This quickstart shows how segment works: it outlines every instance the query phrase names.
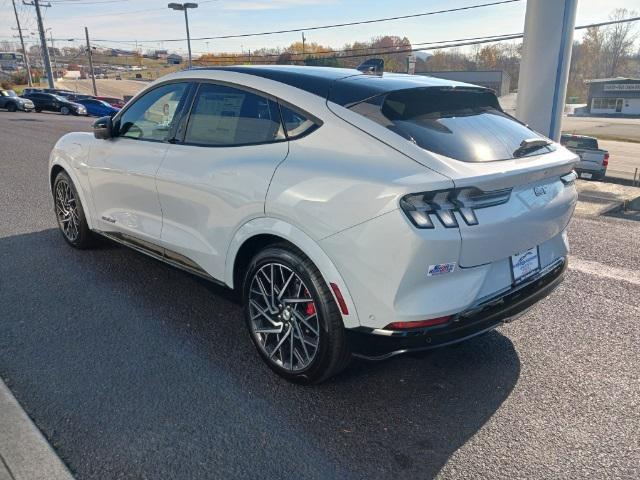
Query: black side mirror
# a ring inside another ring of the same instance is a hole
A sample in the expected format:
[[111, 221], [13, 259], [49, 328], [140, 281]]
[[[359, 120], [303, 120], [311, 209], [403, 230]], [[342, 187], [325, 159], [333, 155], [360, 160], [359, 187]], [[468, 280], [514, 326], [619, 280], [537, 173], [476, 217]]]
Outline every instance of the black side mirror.
[[109, 116], [104, 116], [96, 120], [93, 125], [93, 129], [94, 137], [98, 139], [108, 139], [113, 137], [113, 127], [112, 118]]

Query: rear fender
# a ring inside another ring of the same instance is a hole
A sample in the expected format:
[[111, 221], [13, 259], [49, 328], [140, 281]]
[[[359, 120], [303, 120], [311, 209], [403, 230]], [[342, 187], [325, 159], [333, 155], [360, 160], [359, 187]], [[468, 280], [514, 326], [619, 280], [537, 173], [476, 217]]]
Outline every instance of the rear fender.
[[255, 236], [265, 234], [278, 236], [294, 245], [310, 258], [319, 270], [326, 284], [334, 283], [338, 286], [344, 298], [349, 314], [342, 313], [343, 322], [346, 329], [360, 326], [357, 311], [346, 284], [332, 261], [320, 246], [310, 237], [300, 229], [282, 220], [265, 217], [261, 217], [245, 223], [236, 233], [228, 249], [225, 267], [225, 282], [229, 287], [234, 288], [234, 264], [239, 250], [246, 241]]

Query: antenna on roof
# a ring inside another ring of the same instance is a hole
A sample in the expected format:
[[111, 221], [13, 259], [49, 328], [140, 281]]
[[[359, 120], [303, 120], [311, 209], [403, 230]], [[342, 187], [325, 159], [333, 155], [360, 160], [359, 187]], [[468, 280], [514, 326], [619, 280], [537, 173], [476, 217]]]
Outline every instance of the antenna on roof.
[[357, 67], [357, 71], [358, 70], [365, 74], [382, 76], [384, 71], [384, 60], [380, 58], [371, 58], [366, 60]]

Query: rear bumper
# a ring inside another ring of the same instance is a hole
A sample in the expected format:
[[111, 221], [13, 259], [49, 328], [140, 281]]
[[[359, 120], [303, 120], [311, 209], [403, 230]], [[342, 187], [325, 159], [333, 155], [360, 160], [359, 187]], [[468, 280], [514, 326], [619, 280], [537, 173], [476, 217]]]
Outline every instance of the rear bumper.
[[347, 337], [352, 353], [356, 357], [372, 360], [382, 360], [404, 352], [427, 350], [460, 342], [487, 332], [506, 322], [513, 320], [537, 302], [547, 296], [562, 282], [567, 265], [567, 257], [561, 257], [541, 271], [538, 275], [527, 282], [480, 301], [471, 307], [456, 315], [445, 325], [407, 331], [394, 331], [361, 327], [347, 330]]
[[578, 175], [582, 173], [590, 173], [596, 175], [603, 175], [606, 173], [607, 167], [603, 166], [603, 165], [591, 162], [581, 162], [576, 166], [575, 170]]

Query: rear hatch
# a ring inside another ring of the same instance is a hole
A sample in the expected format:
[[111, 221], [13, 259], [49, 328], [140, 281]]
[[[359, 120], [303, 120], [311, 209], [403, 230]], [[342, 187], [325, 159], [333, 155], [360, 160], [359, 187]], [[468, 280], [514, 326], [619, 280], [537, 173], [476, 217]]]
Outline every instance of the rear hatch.
[[[494, 92], [480, 87], [457, 84], [453, 86], [412, 87], [385, 92], [345, 107], [387, 129], [386, 134], [372, 127], [367, 130], [422, 164], [450, 178], [456, 188], [442, 197], [435, 209], [449, 209], [457, 222], [447, 228], [458, 228], [462, 240], [459, 264], [464, 267], [476, 266], [505, 258], [541, 244], [561, 232], [566, 226], [572, 214], [577, 195], [573, 185], [564, 183], [560, 178], [571, 171], [577, 160], [575, 155], [537, 133], [502, 111]], [[482, 207], [472, 208], [476, 218], [463, 216], [462, 210], [474, 202], [463, 200], [470, 197], [484, 203]], [[333, 111], [352, 123], [355, 118], [335, 107]], [[495, 192], [501, 192], [500, 201], [485, 201]], [[436, 228], [443, 228], [445, 223], [437, 222]]]

